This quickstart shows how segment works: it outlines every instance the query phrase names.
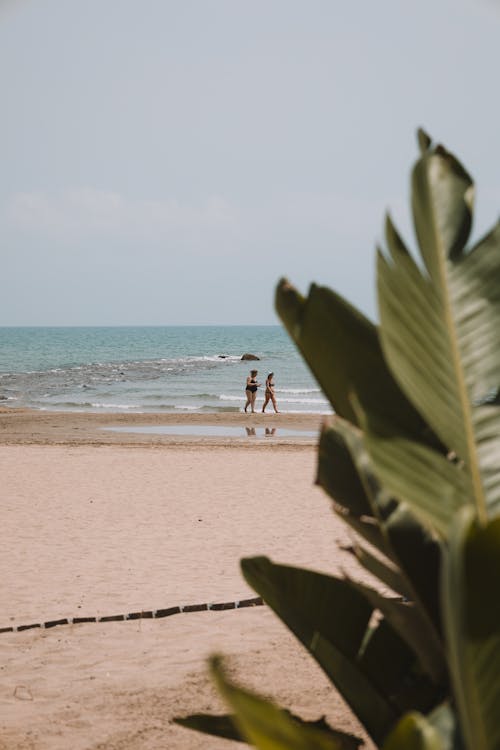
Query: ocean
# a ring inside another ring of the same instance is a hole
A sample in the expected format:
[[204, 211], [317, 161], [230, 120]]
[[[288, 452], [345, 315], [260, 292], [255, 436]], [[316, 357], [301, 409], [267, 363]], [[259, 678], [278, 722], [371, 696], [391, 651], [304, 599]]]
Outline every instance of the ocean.
[[[194, 412], [205, 413], [242, 411], [245, 401], [244, 389], [248, 372], [254, 367], [259, 370], [258, 381], [264, 384], [267, 373], [273, 370], [279, 411], [286, 413], [330, 413], [331, 408], [288, 335], [280, 326], [198, 326], [190, 327], [0, 327], [0, 400], [3, 405], [44, 410], [100, 412]], [[252, 362], [240, 360], [244, 352], [259, 356], [260, 361]], [[264, 389], [258, 391], [257, 408], [261, 409]]]

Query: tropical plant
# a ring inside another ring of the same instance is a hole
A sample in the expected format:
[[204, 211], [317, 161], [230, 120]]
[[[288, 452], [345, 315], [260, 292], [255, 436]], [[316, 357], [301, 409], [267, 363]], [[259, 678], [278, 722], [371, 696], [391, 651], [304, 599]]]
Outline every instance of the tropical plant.
[[[358, 535], [352, 550], [361, 565], [380, 581], [381, 587], [371, 588], [359, 582], [277, 564], [265, 558], [242, 559], [243, 576], [307, 648], [354, 711], [377, 746], [389, 750], [401, 748], [491, 750], [500, 748], [500, 517], [500, 346], [500, 224], [470, 249], [466, 249], [473, 215], [473, 181], [455, 157], [419, 130], [420, 156], [412, 172], [412, 209], [421, 262], [416, 262], [388, 216], [385, 225], [386, 251], [378, 251], [377, 282], [380, 323], [377, 327], [333, 291], [313, 284], [305, 299], [284, 279], [277, 288], [275, 308], [332, 405], [336, 416], [323, 426], [319, 443], [317, 480], [332, 499], [333, 509]], [[237, 736], [259, 748], [353, 748], [357, 741], [320, 723], [310, 725], [230, 683], [216, 659], [210, 668], [233, 713], [225, 717], [187, 717], [179, 722], [224, 736]]]

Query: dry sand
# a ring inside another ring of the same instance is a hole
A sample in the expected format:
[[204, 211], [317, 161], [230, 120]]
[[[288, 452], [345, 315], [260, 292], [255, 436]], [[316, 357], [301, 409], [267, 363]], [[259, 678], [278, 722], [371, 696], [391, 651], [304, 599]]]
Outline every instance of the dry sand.
[[[255, 415], [203, 416], [141, 415], [127, 417], [4, 410], [0, 411], [0, 473], [2, 488], [1, 604], [0, 628], [69, 617], [110, 615], [182, 605], [230, 601], [256, 596], [240, 575], [239, 558], [263, 553], [275, 560], [331, 572], [353, 565], [335, 546], [349, 540], [346, 529], [332, 514], [327, 498], [314, 484], [316, 453], [313, 438], [279, 438], [280, 427], [318, 428], [319, 418], [284, 415]], [[207, 676], [206, 659], [213, 652], [225, 653], [230, 674], [240, 683], [265, 694], [309, 720], [325, 715], [332, 725], [361, 735], [359, 727], [314, 661], [266, 606], [245, 609], [183, 613], [162, 619], [70, 625], [0, 634], [0, 750], [99, 750], [171, 748], [241, 748], [241, 744], [208, 737], [172, 724], [173, 717], [193, 712], [224, 712]], [[277, 426], [272, 439], [172, 437], [105, 432], [101, 426], [115, 424], [166, 424], [174, 422]]]

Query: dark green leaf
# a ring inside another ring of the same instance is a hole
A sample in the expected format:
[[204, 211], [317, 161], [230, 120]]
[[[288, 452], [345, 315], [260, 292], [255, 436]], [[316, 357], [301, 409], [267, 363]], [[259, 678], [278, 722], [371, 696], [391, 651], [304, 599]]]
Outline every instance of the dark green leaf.
[[441, 547], [436, 539], [415, 517], [404, 504], [400, 504], [385, 522], [384, 527], [390, 545], [394, 553], [399, 565], [411, 587], [410, 599], [420, 603], [433, 625], [437, 635], [442, 634], [442, 623], [439, 599], [439, 590], [441, 574]]
[[371, 544], [376, 548], [381, 550], [385, 550], [387, 546], [385, 537], [381, 530], [377, 521], [373, 518], [366, 517], [360, 518], [348, 513], [342, 508], [334, 505], [334, 512], [348, 525], [367, 542]]
[[430, 136], [420, 127], [417, 132], [417, 136], [420, 149], [423, 154], [428, 150], [432, 142]]
[[[332, 421], [328, 423], [325, 432], [331, 430], [338, 433], [350, 452], [353, 463], [365, 492], [365, 496], [369, 504], [361, 508], [366, 516], [372, 516], [378, 519], [385, 519], [390, 516], [399, 503], [389, 494], [381, 484], [379, 478], [375, 475], [372, 462], [365, 446], [364, 434], [358, 429], [339, 417], [334, 417]], [[349, 505], [346, 498], [346, 507], [354, 511]]]
[[412, 203], [414, 222], [421, 253], [429, 274], [437, 288], [442, 285], [443, 262], [447, 258], [459, 257], [463, 252], [471, 229], [474, 190], [471, 178], [456, 158], [442, 147], [438, 147], [423, 154], [415, 166], [412, 177]]
[[405, 578], [397, 568], [389, 561], [385, 561], [373, 554], [365, 547], [359, 544], [355, 544], [351, 550], [361, 566], [393, 591], [409, 599], [412, 593]]
[[[359, 667], [353, 659], [345, 656], [335, 645], [317, 633], [311, 645], [311, 651], [316, 659], [323, 667], [345, 700], [351, 707], [357, 717], [377, 744], [381, 742], [397, 719], [400, 713], [396, 707], [390, 704], [389, 698], [381, 693]], [[385, 658], [378, 664], [377, 671], [378, 675], [393, 658], [393, 651], [385, 652]]]
[[[446, 683], [447, 673], [445, 658], [441, 642], [437, 638], [436, 632], [429, 621], [422, 613], [420, 609], [411, 602], [404, 602], [393, 597], [384, 596], [370, 587], [353, 581], [352, 583], [367, 599], [373, 607], [381, 612], [390, 625], [407, 645], [409, 650], [405, 653], [402, 648], [399, 658], [399, 667], [404, 673], [410, 666], [410, 662], [417, 657], [423, 672], [427, 674], [436, 686], [442, 686]], [[431, 703], [438, 693], [425, 684], [424, 680], [414, 679], [414, 686], [425, 693], [424, 701], [430, 697]], [[418, 705], [414, 696], [415, 701], [412, 706]]]
[[[363, 537], [381, 552], [395, 567], [382, 569], [375, 559], [364, 557], [368, 568], [385, 583], [422, 606], [437, 637], [441, 630], [441, 620], [439, 612], [439, 595], [440, 551], [438, 542], [417, 520], [404, 504], [398, 503], [391, 498], [374, 475], [370, 459], [362, 440], [362, 433], [345, 421], [337, 417], [324, 428], [320, 441], [320, 457], [322, 441], [333, 433], [337, 435], [350, 454], [351, 461], [344, 461], [350, 472], [356, 472], [364, 492], [364, 502], [358, 502], [358, 487], [353, 480], [350, 485], [344, 480], [345, 484], [339, 488], [339, 494], [350, 513], [340, 513], [341, 517]], [[337, 464], [344, 459], [343, 453], [325, 452], [320, 459], [320, 468], [329, 455], [332, 465], [330, 469], [323, 467], [323, 476], [334, 475]], [[357, 490], [354, 503], [349, 502], [349, 485]], [[335, 498], [335, 475], [328, 485]], [[353, 515], [356, 511], [364, 513], [364, 518], [354, 519]], [[391, 570], [395, 570], [396, 579], [391, 574]]]
[[354, 590], [350, 584], [344, 580], [312, 571], [285, 565], [275, 564], [265, 557], [244, 558], [241, 562], [242, 573], [247, 581], [286, 623], [308, 649], [317, 632], [336, 644], [347, 655], [356, 657], [372, 613], [372, 607], [361, 594]]
[[448, 639], [454, 693], [459, 710], [461, 723], [468, 747], [477, 750], [497, 750], [500, 746], [500, 679], [500, 576], [500, 517], [481, 527], [477, 522], [472, 508], [464, 508], [455, 520], [451, 533], [444, 580], [444, 598], [446, 630]]
[[500, 469], [497, 458], [500, 453], [500, 408], [491, 395], [498, 394], [500, 382], [500, 348], [496, 345], [500, 326], [500, 229], [498, 225], [468, 253], [465, 248], [471, 225], [473, 198], [473, 183], [466, 171], [453, 155], [439, 146], [433, 149], [427, 148], [413, 170], [412, 199], [416, 231], [427, 275], [412, 259], [389, 221], [386, 229], [390, 259], [378, 256], [378, 287], [382, 343], [385, 356], [399, 384], [444, 444], [462, 460], [467, 502], [473, 503], [482, 521], [500, 511]]
[[417, 440], [428, 440], [428, 427], [397, 384], [387, 366], [382, 352], [376, 327], [365, 317], [342, 298], [327, 288], [312, 285], [306, 300], [286, 281], [282, 279], [276, 291], [276, 308], [288, 331], [306, 360], [321, 387], [337, 414], [354, 424], [359, 422], [351, 403], [351, 394], [355, 391], [364, 408], [384, 415], [405, 433]]
[[312, 654], [346, 700], [375, 741], [380, 741], [401, 713], [416, 704], [420, 708], [428, 708], [436, 698], [436, 690], [417, 670], [417, 660], [400, 636], [384, 620], [373, 629], [368, 626], [374, 610], [364, 595], [352, 583], [309, 571], [271, 563], [266, 557], [242, 560], [242, 570], [247, 581], [265, 600]]
[[454, 304], [454, 310], [460, 335], [459, 339], [461, 356], [464, 362], [467, 384], [472, 401], [476, 402], [487, 396], [491, 390], [497, 390], [500, 385], [500, 359], [495, 355], [498, 341], [498, 327], [500, 300], [500, 222], [467, 254], [449, 266], [449, 282]]
[[366, 445], [372, 459], [377, 468], [377, 472], [383, 482], [395, 496], [407, 502], [424, 523], [428, 524], [446, 538], [451, 520], [458, 509], [469, 501], [471, 489], [468, 475], [458, 466], [435, 451], [422, 445], [394, 436], [381, 435], [368, 427]]
[[318, 451], [318, 459], [317, 482], [336, 502], [344, 507], [354, 516], [373, 515], [372, 509], [368, 495], [362, 482], [348, 446], [342, 434], [331, 423], [326, 423], [321, 432]]

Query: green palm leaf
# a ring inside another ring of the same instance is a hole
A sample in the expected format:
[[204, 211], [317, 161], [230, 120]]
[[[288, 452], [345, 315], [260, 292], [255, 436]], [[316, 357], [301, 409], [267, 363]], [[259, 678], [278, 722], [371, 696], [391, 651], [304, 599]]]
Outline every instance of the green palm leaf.
[[326, 422], [321, 430], [318, 451], [318, 462], [316, 483], [321, 486], [334, 501], [355, 516], [373, 516], [373, 510], [370, 499], [369, 493], [357, 468], [338, 418], [333, 422]]
[[467, 747], [476, 750], [497, 750], [500, 746], [500, 724], [499, 720], [500, 690], [500, 581], [498, 573], [500, 566], [500, 517], [484, 526], [479, 526], [474, 516], [473, 508], [465, 508], [457, 516], [450, 535], [448, 556], [446, 561], [443, 594], [446, 627], [448, 639], [453, 689], [459, 710], [462, 727], [467, 743]]
[[422, 520], [435, 528], [443, 537], [447, 536], [449, 526], [457, 510], [470, 501], [472, 490], [467, 476], [463, 470], [437, 452], [411, 441], [396, 437], [381, 436], [374, 429], [370, 431], [367, 426], [365, 444], [373, 460], [380, 478], [396, 496], [408, 502]]
[[363, 595], [372, 605], [374, 609], [379, 611], [393, 628], [418, 656], [422, 668], [436, 684], [444, 684], [447, 671], [442, 646], [435, 633], [430, 629], [423, 613], [414, 603], [387, 597], [362, 583], [351, 581], [351, 585]]
[[[381, 485], [376, 477], [360, 431], [336, 416], [331, 422], [326, 423], [320, 435], [318, 467], [318, 483], [333, 497], [335, 510], [340, 505], [339, 515], [396, 567], [396, 578], [392, 577], [393, 589], [406, 594], [411, 600], [420, 604], [430, 620], [429, 625], [434, 632], [429, 637], [433, 640], [441, 631], [441, 619], [439, 614], [438, 593], [441, 559], [440, 545], [437, 541], [409, 510], [407, 505], [396, 501]], [[441, 455], [433, 452], [432, 459], [443, 462], [460, 490], [463, 475]], [[378, 567], [379, 578], [391, 586], [391, 568]], [[423, 498], [424, 506], [429, 497], [429, 489], [434, 491], [435, 485], [427, 483]], [[418, 482], [426, 483], [426, 473], [417, 472]], [[400, 462], [396, 476], [400, 486], [403, 481]], [[444, 485], [443, 493], [453, 494], [453, 486]], [[419, 451], [429, 450], [417, 444], [412, 444]], [[376, 562], [369, 562], [375, 573]], [[451, 517], [452, 504], [447, 518]], [[409, 489], [415, 491], [412, 484]]]
[[363, 538], [390, 558], [391, 550], [375, 516], [384, 518], [394, 507], [395, 503], [374, 489], [377, 483], [370, 466], [368, 455], [363, 445], [361, 434], [356, 428], [337, 416], [331, 421], [326, 421], [321, 432], [318, 450], [318, 464], [316, 481], [332, 498], [334, 511]]
[[365, 546], [356, 543], [347, 550], [352, 553], [360, 565], [369, 572], [382, 583], [393, 591], [408, 599], [412, 596], [411, 588], [401, 573], [389, 560], [388, 562], [377, 555], [372, 554]]
[[[378, 289], [383, 350], [392, 371], [405, 392], [445, 445], [463, 460], [465, 502], [473, 502], [483, 520], [500, 508], [500, 473], [497, 460], [500, 453], [500, 408], [482, 403], [500, 385], [500, 348], [496, 344], [500, 327], [500, 228], [496, 228], [468, 253], [465, 248], [471, 226], [473, 186], [472, 180], [457, 160], [441, 147], [426, 149], [414, 169], [412, 183], [412, 205], [417, 236], [425, 267], [424, 271], [414, 262], [388, 219], [386, 235], [390, 258], [378, 255]], [[424, 463], [413, 448], [407, 452], [410, 471], [418, 471], [418, 461], [435, 479], [442, 472], [449, 474], [443, 463], [438, 464], [427, 456]], [[387, 482], [389, 470], [395, 476], [397, 455], [393, 455], [385, 467], [384, 478]], [[441, 504], [441, 485], [428, 502]], [[403, 497], [422, 506], [422, 500], [401, 493]], [[444, 515], [438, 523], [445, 526], [448, 521]], [[410, 446], [399, 445], [402, 454]]]
[[407, 581], [411, 582], [411, 593], [409, 598], [416, 603], [420, 604], [427, 615], [436, 634], [441, 638], [442, 630], [442, 624], [439, 600], [439, 591], [442, 563], [442, 550], [441, 546], [434, 536], [425, 527], [421, 525], [406, 504], [399, 504], [384, 524], [384, 530], [399, 566], [404, 573]]
[[[251, 558], [241, 560], [242, 570], [246, 580], [262, 597], [311, 653], [364, 725], [376, 742], [380, 742], [400, 716], [411, 707], [428, 710], [435, 702], [442, 689], [425, 676], [415, 652], [385, 619], [372, 628], [370, 621], [375, 609], [381, 602], [372, 603], [364, 591], [351, 582], [311, 571], [273, 563], [266, 558]], [[393, 613], [398, 619], [398, 625], [403, 622], [404, 612]], [[437, 659], [433, 669], [435, 675], [439, 668]], [[409, 624], [414, 618], [409, 612]], [[434, 644], [427, 643], [430, 652]]]
[[358, 424], [358, 416], [350, 399], [354, 390], [365, 408], [390, 418], [404, 433], [419, 441], [424, 441], [436, 446], [438, 441], [395, 380], [388, 367], [383, 355], [376, 326], [340, 296], [327, 288], [312, 284], [307, 299], [301, 296], [285, 279], [277, 286], [275, 302], [277, 311], [294, 341], [304, 357], [336, 413], [353, 424]]

